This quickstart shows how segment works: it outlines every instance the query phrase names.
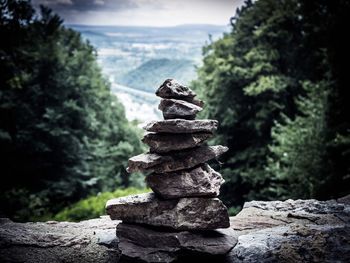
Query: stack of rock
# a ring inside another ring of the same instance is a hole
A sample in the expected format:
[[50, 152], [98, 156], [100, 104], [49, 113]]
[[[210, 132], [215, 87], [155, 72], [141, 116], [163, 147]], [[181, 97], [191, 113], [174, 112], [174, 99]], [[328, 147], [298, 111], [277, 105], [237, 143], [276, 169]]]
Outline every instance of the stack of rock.
[[167, 79], [155, 93], [162, 98], [159, 107], [163, 114], [165, 121], [154, 121], [146, 125], [144, 129], [149, 132], [144, 137], [142, 141], [150, 147], [149, 152], [130, 158], [128, 172], [134, 172], [139, 171], [148, 173], [146, 181], [154, 193], [150, 193], [130, 196], [109, 200], [106, 205], [107, 212], [112, 219], [123, 220], [117, 227], [117, 235], [120, 241], [119, 246], [124, 258], [148, 262], [170, 262], [191, 256], [221, 257], [229, 252], [237, 242], [231, 231], [227, 209], [223, 203], [218, 199], [219, 189], [224, 180], [221, 175], [212, 169], [206, 162], [226, 152], [228, 148], [223, 146], [202, 146], [203, 142], [212, 136], [218, 125], [217, 120], [194, 120], [198, 112], [202, 110], [203, 102], [195, 98], [196, 94], [190, 89], [171, 79]]

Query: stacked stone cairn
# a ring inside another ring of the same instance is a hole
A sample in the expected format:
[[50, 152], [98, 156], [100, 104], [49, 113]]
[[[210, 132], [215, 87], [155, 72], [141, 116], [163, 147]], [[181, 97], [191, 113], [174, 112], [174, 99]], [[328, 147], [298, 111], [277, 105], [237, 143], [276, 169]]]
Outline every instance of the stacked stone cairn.
[[181, 85], [172, 79], [168, 79], [156, 90], [156, 95], [162, 98], [159, 106], [165, 120], [152, 122], [143, 127], [147, 132], [142, 141], [150, 147], [149, 152], [130, 158], [127, 169], [129, 173], [139, 171], [147, 173], [146, 182], [154, 193], [149, 193], [130, 196], [109, 200], [106, 205], [107, 214], [114, 220], [123, 220], [117, 227], [117, 235], [122, 253], [122, 257], [133, 262], [171, 262], [193, 257], [216, 258], [222, 258], [233, 248], [237, 241], [230, 226], [227, 209], [223, 203], [217, 198], [220, 186], [224, 181], [221, 175], [210, 167], [206, 162], [219, 156], [229, 149], [223, 146], [206, 146], [202, 145], [207, 139], [211, 138], [218, 125], [217, 120], [195, 120], [196, 114], [201, 111], [204, 103], [196, 98], [196, 94], [189, 88]]

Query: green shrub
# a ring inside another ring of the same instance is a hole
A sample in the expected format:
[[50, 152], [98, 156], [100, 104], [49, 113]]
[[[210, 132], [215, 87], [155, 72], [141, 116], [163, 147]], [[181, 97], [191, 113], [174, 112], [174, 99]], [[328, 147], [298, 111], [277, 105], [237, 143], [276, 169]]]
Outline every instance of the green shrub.
[[228, 208], [228, 212], [229, 216], [236, 216], [242, 209], [242, 207], [240, 206], [233, 206]]
[[114, 198], [135, 194], [145, 193], [151, 191], [148, 189], [141, 189], [130, 187], [131, 188], [118, 189], [113, 192], [103, 192], [96, 196], [92, 196], [88, 198], [82, 200], [64, 209], [55, 215], [52, 219], [59, 221], [77, 221], [89, 219], [98, 217], [105, 214], [105, 205], [108, 200]]

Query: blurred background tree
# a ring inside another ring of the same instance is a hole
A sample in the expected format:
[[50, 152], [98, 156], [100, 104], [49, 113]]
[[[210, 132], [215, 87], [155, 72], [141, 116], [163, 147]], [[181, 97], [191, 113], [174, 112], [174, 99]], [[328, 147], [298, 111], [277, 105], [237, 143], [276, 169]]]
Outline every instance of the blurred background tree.
[[350, 146], [349, 98], [346, 92], [348, 81], [344, 66], [349, 60], [349, 41], [344, 33], [349, 22], [350, 1], [338, 1], [266, 0], [248, 1], [236, 12], [236, 16], [231, 19], [232, 31], [204, 48], [204, 65], [198, 69], [198, 79], [192, 84], [208, 104], [202, 117], [218, 119], [221, 123], [215, 143], [227, 144], [230, 149], [223, 162], [222, 171], [226, 181], [223, 187], [222, 194], [226, 204], [234, 209], [241, 206], [245, 200], [260, 199], [268, 200], [292, 198], [313, 198], [326, 199], [339, 197], [350, 192], [350, 176], [349, 172]]
[[80, 34], [63, 26], [60, 18], [44, 6], [38, 15], [27, 1], [2, 1], [0, 5], [0, 88], [0, 120], [1, 188], [1, 213], [19, 220], [37, 219], [45, 215], [57, 212], [68, 205], [89, 195], [104, 191], [110, 191], [118, 187], [129, 187], [132, 183], [126, 173], [125, 168], [128, 157], [139, 153], [143, 150], [139, 138], [140, 131], [126, 120], [124, 110], [119, 101], [110, 92], [109, 84], [103, 77], [96, 61], [96, 52], [90, 44], [82, 40]]

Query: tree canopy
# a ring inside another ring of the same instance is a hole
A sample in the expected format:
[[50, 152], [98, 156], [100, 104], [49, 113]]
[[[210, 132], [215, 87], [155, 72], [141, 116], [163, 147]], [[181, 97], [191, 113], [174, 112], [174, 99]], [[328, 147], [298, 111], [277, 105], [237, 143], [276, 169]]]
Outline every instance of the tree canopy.
[[45, 7], [41, 7], [40, 13], [35, 12], [28, 1], [1, 1], [0, 8], [0, 120], [1, 190], [1, 213], [16, 219], [26, 220], [47, 213], [55, 213], [70, 203], [78, 200], [92, 193], [114, 189], [119, 186], [127, 186], [131, 183], [125, 169], [128, 157], [142, 151], [137, 129], [126, 120], [123, 106], [110, 91], [110, 85], [103, 77], [96, 61], [96, 52], [88, 42], [82, 40], [80, 34], [63, 26], [61, 19]]
[[223, 187], [222, 195], [227, 205], [234, 207], [242, 205], [243, 201], [253, 199], [318, 198], [332, 198], [348, 193], [350, 188], [349, 167], [349, 153], [350, 125], [348, 116], [349, 108], [345, 91], [347, 81], [345, 71], [341, 66], [348, 52], [345, 27], [350, 9], [349, 1], [258, 0], [260, 1], [246, 1], [231, 20], [232, 30], [217, 41], [211, 43], [203, 49], [205, 63], [198, 69], [198, 79], [192, 84], [205, 100], [207, 107], [202, 117], [217, 119], [221, 122], [215, 143], [227, 144], [230, 149], [224, 160], [222, 170], [226, 183]]

